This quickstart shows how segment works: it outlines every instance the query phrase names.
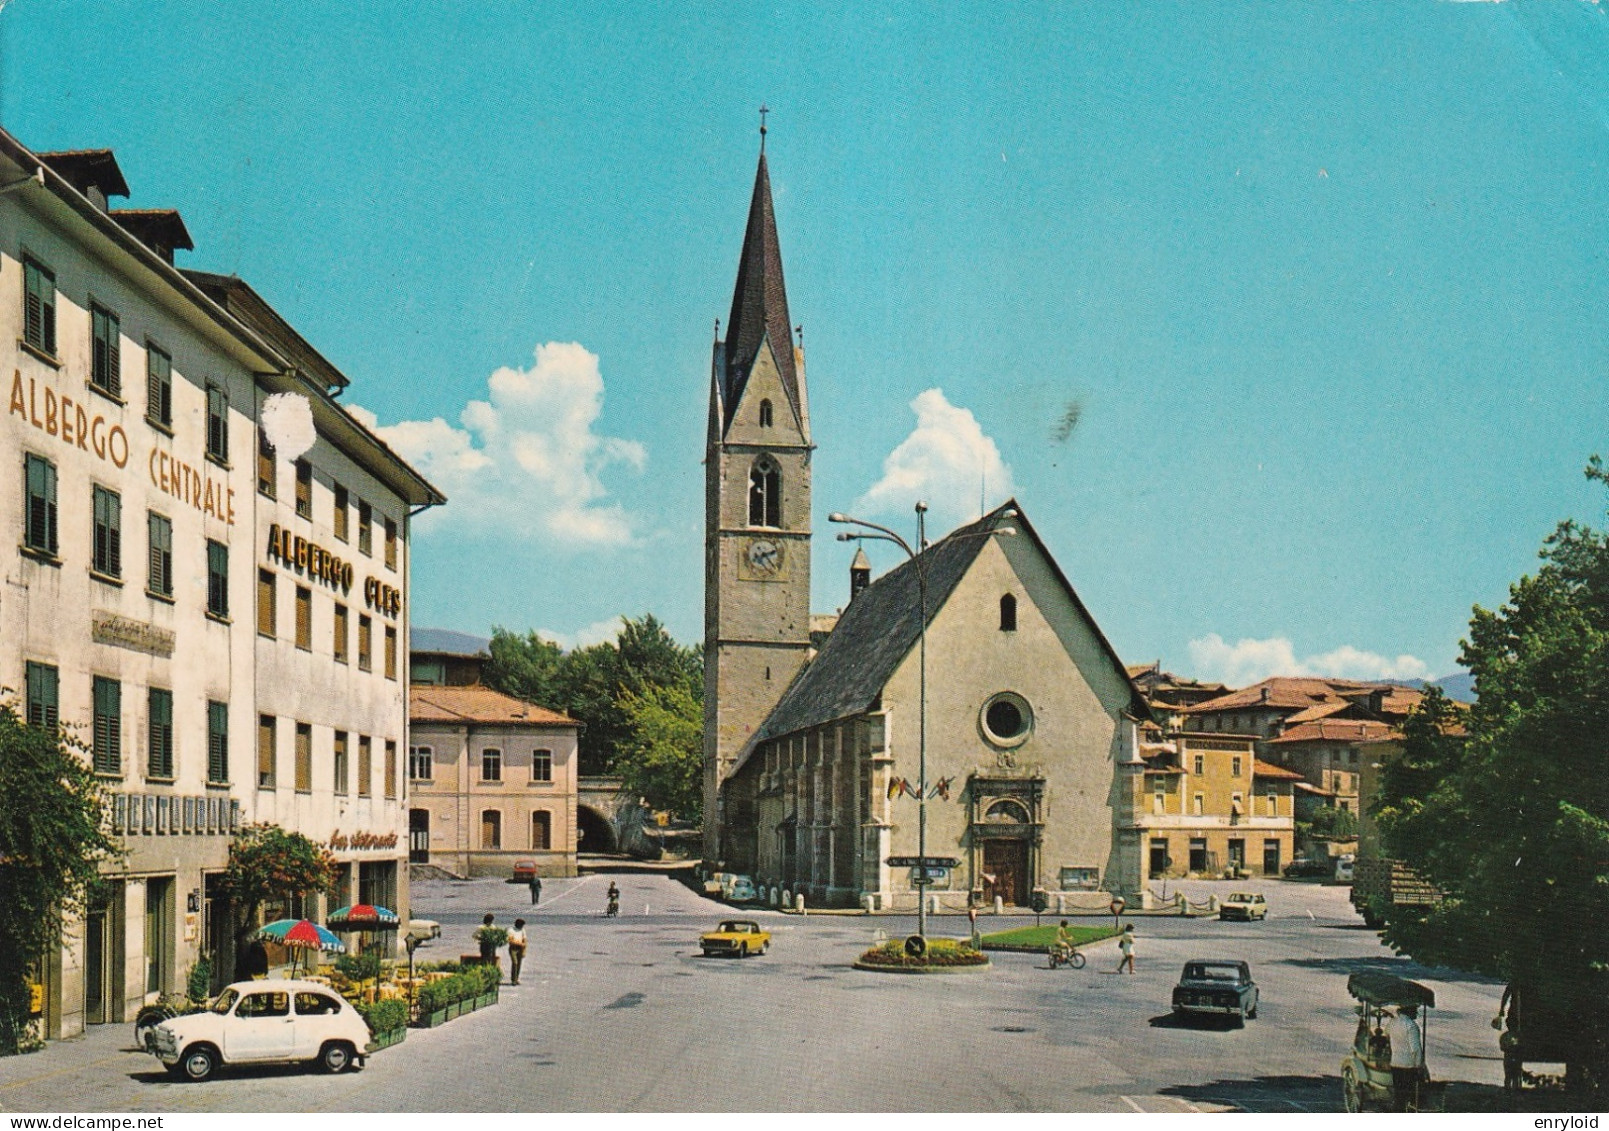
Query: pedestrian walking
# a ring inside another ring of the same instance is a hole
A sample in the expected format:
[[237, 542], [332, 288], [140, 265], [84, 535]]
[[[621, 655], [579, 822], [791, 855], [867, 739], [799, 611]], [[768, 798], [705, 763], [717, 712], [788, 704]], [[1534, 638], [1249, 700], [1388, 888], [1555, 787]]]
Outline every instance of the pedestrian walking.
[[1392, 1077], [1394, 1106], [1395, 1112], [1405, 1112], [1418, 1109], [1418, 1094], [1423, 1066], [1423, 1043], [1417, 1020], [1417, 1005], [1410, 1003], [1399, 1006], [1387, 1025], [1387, 1035], [1390, 1041], [1390, 1069]]
[[1134, 929], [1132, 924], [1126, 924], [1119, 940], [1119, 945], [1122, 957], [1115, 973], [1121, 973], [1126, 969], [1129, 974], [1134, 974]]
[[531, 903], [534, 907], [539, 904], [541, 895], [542, 884], [540, 876], [533, 872], [528, 882], [528, 885], [531, 898]]
[[491, 963], [496, 961], [498, 948], [500, 944], [499, 933], [494, 926], [495, 917], [491, 912], [484, 915], [482, 926], [475, 931], [474, 937], [479, 946], [481, 962]]
[[509, 932], [507, 941], [511, 962], [511, 984], [516, 986], [520, 984], [520, 975], [527, 948], [528, 939], [525, 930], [525, 919], [517, 918], [514, 922], [513, 930]]

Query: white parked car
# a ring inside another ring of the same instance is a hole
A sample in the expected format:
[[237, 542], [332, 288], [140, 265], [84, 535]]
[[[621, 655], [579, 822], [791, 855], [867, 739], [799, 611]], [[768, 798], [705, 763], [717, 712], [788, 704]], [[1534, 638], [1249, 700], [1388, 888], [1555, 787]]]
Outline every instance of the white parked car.
[[307, 980], [261, 980], [235, 983], [225, 988], [207, 1011], [170, 1018], [155, 1029], [150, 1048], [177, 1080], [205, 1081], [223, 1064], [311, 1062], [334, 1074], [363, 1061], [372, 1048], [367, 1024], [351, 1005], [326, 986]]
[[1337, 882], [1344, 883], [1349, 883], [1353, 882], [1355, 855], [1348, 852], [1336, 858], [1334, 877]]

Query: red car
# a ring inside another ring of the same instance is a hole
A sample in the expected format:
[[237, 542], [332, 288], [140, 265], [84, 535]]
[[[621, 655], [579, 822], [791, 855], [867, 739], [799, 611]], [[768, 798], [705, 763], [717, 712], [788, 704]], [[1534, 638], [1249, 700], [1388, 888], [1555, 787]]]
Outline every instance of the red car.
[[514, 862], [511, 882], [520, 883], [527, 883], [537, 875], [537, 865], [534, 860], [522, 859]]

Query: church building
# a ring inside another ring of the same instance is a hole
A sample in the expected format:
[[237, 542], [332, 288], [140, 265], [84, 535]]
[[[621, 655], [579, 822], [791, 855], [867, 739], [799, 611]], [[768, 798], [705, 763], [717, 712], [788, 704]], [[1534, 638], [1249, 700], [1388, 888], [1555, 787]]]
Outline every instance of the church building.
[[975, 900], [1028, 906], [1036, 892], [1141, 892], [1143, 862], [1133, 826], [1146, 768], [1138, 731], [1152, 713], [1127, 671], [1015, 500], [941, 540], [873, 582], [867, 557], [857, 553], [851, 569], [851, 600], [828, 634], [812, 640], [809, 610], [812, 442], [802, 350], [793, 340], [763, 141], [726, 338], [715, 342], [706, 458], [705, 859], [818, 904], [915, 906], [910, 871], [887, 860], [917, 854], [921, 752], [926, 734], [926, 853], [957, 861], [929, 889], [948, 907]]

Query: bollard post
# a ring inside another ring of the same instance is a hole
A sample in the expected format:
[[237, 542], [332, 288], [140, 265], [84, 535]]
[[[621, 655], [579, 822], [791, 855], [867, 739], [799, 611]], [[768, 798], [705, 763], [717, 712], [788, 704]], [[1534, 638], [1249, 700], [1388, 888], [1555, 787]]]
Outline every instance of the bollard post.
[[790, 890], [784, 889], [781, 896], [782, 901], [781, 906], [785, 910], [791, 907], [793, 903], [792, 894]]
[[1060, 917], [1066, 915], [1066, 896], [1063, 894], [1058, 894], [1056, 898], [1057, 913]]
[[796, 910], [802, 915], [806, 913], [806, 902], [804, 893], [801, 892], [796, 895]]
[[999, 915], [1003, 914], [1003, 909], [1004, 905], [1002, 896], [997, 895], [994, 900], [994, 914]]
[[868, 893], [862, 895], [862, 902], [866, 913], [870, 914], [874, 909], [874, 896]]

